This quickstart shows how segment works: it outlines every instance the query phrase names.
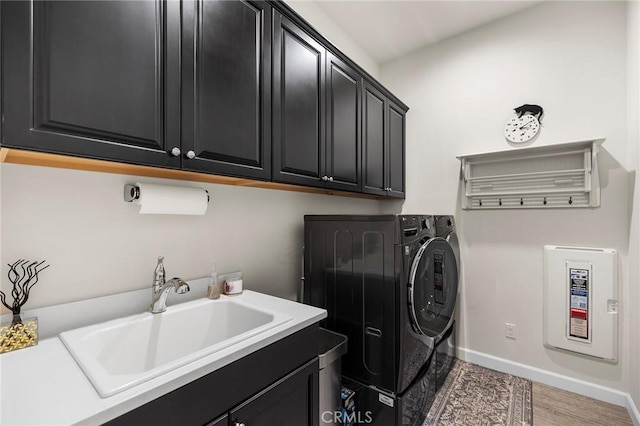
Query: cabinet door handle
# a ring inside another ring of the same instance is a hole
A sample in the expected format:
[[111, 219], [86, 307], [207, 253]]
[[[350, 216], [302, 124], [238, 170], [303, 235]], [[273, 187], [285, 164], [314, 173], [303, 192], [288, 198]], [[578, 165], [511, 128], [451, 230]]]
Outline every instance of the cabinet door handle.
[[245, 426], [245, 424], [240, 422], [237, 422], [236, 420], [235, 425], [236, 426]]
[[176, 157], [180, 155], [181, 151], [178, 147], [173, 147], [171, 151], [170, 150], [170, 154]]
[[190, 159], [196, 158], [195, 157], [196, 155], [194, 151], [193, 150], [190, 150], [186, 153], [186, 157]]
[[333, 177], [328, 177], [328, 181], [332, 182], [333, 181]]
[[328, 176], [323, 176], [321, 179], [321, 180], [326, 181], [328, 181], [329, 177], [328, 179]]

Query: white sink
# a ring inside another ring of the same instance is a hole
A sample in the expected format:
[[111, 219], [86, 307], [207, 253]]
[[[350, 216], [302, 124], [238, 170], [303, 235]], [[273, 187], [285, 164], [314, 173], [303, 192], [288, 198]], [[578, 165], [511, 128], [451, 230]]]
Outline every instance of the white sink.
[[231, 346], [292, 319], [289, 315], [262, 309], [239, 300], [224, 297], [218, 300], [201, 299], [169, 307], [166, 312], [159, 314], [144, 313], [122, 318], [61, 333], [60, 338], [101, 396], [108, 397], [201, 358]]

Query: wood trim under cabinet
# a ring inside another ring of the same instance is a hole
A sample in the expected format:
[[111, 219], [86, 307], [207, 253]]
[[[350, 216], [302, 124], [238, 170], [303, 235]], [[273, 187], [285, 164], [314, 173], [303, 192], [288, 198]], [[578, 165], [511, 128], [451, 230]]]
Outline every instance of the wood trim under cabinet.
[[6, 148], [0, 148], [0, 163], [6, 163], [48, 167], [129, 175], [210, 183], [251, 187], [328, 195], [377, 200], [386, 198], [378, 196], [319, 188], [307, 187], [281, 183], [262, 181], [179, 170], [167, 169], [92, 159]]

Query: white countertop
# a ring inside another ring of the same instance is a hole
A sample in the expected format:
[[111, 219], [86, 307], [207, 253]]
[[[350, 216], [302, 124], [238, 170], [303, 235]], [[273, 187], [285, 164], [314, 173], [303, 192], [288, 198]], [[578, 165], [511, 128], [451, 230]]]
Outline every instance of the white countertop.
[[59, 338], [53, 337], [43, 340], [36, 346], [0, 355], [0, 425], [51, 425], [98, 424], [108, 421], [229, 364], [321, 320], [326, 317], [326, 311], [292, 301], [246, 290], [242, 295], [225, 297], [241, 298], [249, 303], [292, 316], [292, 320], [208, 356], [202, 358], [108, 398], [101, 398]]

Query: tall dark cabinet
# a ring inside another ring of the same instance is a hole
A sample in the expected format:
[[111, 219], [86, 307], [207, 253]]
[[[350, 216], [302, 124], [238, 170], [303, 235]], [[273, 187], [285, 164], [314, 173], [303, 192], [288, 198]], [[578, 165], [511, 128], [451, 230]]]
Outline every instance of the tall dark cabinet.
[[182, 148], [185, 156], [182, 169], [256, 178], [267, 180], [271, 177], [271, 116], [270, 112], [271, 48], [271, 6], [261, 1], [197, 1], [183, 1], [184, 53], [182, 80], [183, 84], [183, 113]]
[[122, 2], [99, 1], [77, 2], [20, 2], [2, 2], [3, 60], [3, 145], [56, 153], [72, 153], [76, 155], [176, 168], [180, 166], [180, 3], [156, 1]]

